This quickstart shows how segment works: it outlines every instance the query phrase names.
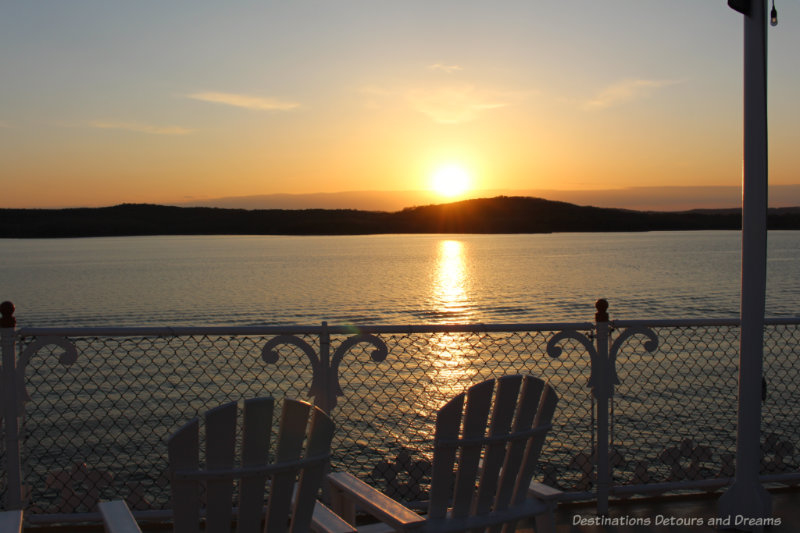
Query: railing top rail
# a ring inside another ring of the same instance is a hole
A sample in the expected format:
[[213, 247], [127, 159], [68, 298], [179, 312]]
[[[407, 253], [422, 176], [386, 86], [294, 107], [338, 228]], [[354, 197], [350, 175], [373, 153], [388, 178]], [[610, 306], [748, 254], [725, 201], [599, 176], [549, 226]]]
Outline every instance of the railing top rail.
[[32, 327], [21, 328], [16, 331], [17, 337], [39, 337], [43, 336], [80, 337], [102, 336], [107, 337], [168, 337], [202, 335], [246, 335], [319, 334], [324, 331], [329, 334], [402, 334], [452, 332], [477, 333], [574, 330], [590, 330], [594, 328], [594, 324], [590, 322], [557, 322], [552, 323], [486, 324], [438, 324], [416, 325], [346, 325], [328, 326], [324, 325], [306, 326], [225, 326], [191, 327], [57, 327], [44, 328]]
[[[689, 319], [649, 319], [627, 320], [614, 320], [611, 322], [616, 328], [625, 327], [643, 326], [648, 327], [683, 327], [712, 326], [740, 326], [740, 319], [738, 318], [711, 318]], [[765, 325], [789, 325], [800, 324], [800, 317], [771, 317], [764, 320]]]
[[800, 324], [800, 317], [777, 317], [775, 318], [765, 318], [765, 324], [770, 325], [787, 325]]
[[648, 319], [626, 320], [614, 320], [610, 323], [615, 327], [620, 328], [635, 327], [639, 326], [648, 327], [687, 327], [710, 326], [739, 326], [740, 318], [701, 318], [699, 319]]
[[[591, 322], [543, 322], [537, 323], [485, 324], [480, 323], [464, 324], [372, 325], [299, 325], [265, 326], [186, 326], [169, 327], [165, 326], [123, 327], [25, 327], [15, 330], [18, 338], [48, 336], [71, 337], [105, 336], [110, 337], [169, 337], [203, 335], [273, 335], [288, 334], [292, 335], [305, 334], [317, 335], [324, 331], [332, 335], [384, 334], [445, 333], [477, 333], [572, 330], [587, 331], [594, 329], [595, 324]], [[656, 319], [614, 320], [610, 323], [617, 328], [624, 328], [637, 326], [652, 327], [670, 327], [739, 326], [740, 318], [700, 318], [698, 319]], [[800, 325], [800, 317], [772, 317], [763, 319], [766, 325]]]
[[475, 324], [444, 324], [410, 325], [404, 326], [396, 325], [354, 326], [328, 326], [328, 332], [332, 334], [352, 334], [355, 330], [359, 333], [425, 333], [448, 332], [509, 332], [532, 331], [558, 331], [566, 329], [573, 330], [590, 330], [594, 328], [594, 324], [590, 322], [557, 322], [547, 323], [538, 323], [488, 324], [479, 323]]

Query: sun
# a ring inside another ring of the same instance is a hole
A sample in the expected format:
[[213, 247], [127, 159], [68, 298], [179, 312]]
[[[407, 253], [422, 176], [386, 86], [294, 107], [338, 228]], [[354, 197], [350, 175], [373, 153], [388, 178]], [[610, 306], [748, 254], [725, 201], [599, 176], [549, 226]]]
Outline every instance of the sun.
[[442, 196], [449, 197], [454, 197], [462, 194], [470, 188], [471, 181], [469, 173], [461, 167], [456, 165], [447, 165], [436, 170], [432, 177], [431, 185], [431, 189]]

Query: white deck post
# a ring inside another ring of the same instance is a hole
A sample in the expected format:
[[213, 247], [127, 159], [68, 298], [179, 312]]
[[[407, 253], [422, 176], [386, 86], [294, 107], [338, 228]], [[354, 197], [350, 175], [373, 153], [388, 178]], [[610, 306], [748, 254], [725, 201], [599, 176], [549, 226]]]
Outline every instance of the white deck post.
[[0, 311], [3, 315], [0, 319], [0, 342], [2, 346], [2, 397], [1, 395], [3, 423], [5, 427], [6, 461], [7, 490], [5, 506], [6, 510], [15, 510], [22, 509], [22, 498], [20, 448], [16, 382], [16, 348], [15, 344], [16, 332], [16, 322], [13, 303], [7, 301], [0, 304]]
[[595, 305], [597, 311], [595, 315], [596, 329], [596, 361], [592, 361], [592, 375], [595, 380], [593, 388], [593, 393], [596, 399], [597, 417], [597, 447], [595, 451], [597, 472], [597, 515], [608, 515], [610, 487], [609, 434], [609, 403], [611, 388], [609, 362], [609, 316], [607, 312], [608, 304], [606, 300], [600, 298]]
[[720, 517], [741, 516], [754, 519], [771, 517], [771, 497], [759, 482], [760, 459], [761, 393], [766, 276], [766, 255], [767, 237], [766, 220], [767, 198], [767, 37], [767, 0], [729, 0], [729, 5], [744, 14], [744, 151], [743, 178], [741, 316], [739, 384], [736, 467], [734, 484], [720, 497], [718, 510]]

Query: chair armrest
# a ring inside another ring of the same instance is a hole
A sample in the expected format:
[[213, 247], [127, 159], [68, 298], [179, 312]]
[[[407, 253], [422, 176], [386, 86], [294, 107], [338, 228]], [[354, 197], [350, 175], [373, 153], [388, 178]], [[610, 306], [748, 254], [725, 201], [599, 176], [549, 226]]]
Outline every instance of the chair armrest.
[[9, 511], [0, 512], [0, 531], [11, 533], [22, 533], [23, 511], [21, 510], [13, 510]]
[[545, 502], [554, 501], [558, 501], [563, 493], [563, 491], [542, 483], [534, 481], [529, 484], [528, 496]]
[[314, 533], [356, 533], [356, 529], [349, 524], [322, 503], [317, 501], [314, 507], [312, 518], [311, 529]]
[[[425, 522], [424, 518], [348, 473], [344, 472], [338, 472], [327, 475], [332, 491], [335, 504], [334, 510], [339, 511], [338, 507], [344, 503], [357, 505], [372, 516], [396, 529], [406, 529], [420, 526]], [[352, 515], [352, 511], [348, 510], [343, 514]], [[344, 516], [352, 520], [353, 516]]]
[[115, 501], [102, 502], [98, 503], [98, 508], [102, 516], [105, 527], [106, 533], [141, 533], [141, 530], [133, 517], [126, 503], [122, 500], [113, 500]]

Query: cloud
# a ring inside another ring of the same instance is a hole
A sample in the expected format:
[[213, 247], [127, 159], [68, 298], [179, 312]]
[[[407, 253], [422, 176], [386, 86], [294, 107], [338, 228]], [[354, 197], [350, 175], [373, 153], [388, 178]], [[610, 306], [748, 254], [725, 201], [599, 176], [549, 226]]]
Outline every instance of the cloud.
[[473, 86], [466, 85], [431, 89], [418, 89], [408, 91], [404, 97], [413, 109], [428, 116], [436, 122], [443, 124], [457, 124], [473, 121], [484, 112], [505, 107], [511, 104], [509, 94], [477, 89]]
[[480, 89], [470, 85], [458, 85], [432, 88], [409, 88], [389, 89], [377, 86], [370, 86], [362, 89], [362, 93], [368, 97], [365, 104], [370, 109], [380, 109], [390, 106], [400, 105], [425, 115], [440, 124], [459, 124], [476, 120], [481, 115], [489, 111], [513, 105], [521, 98], [521, 94], [517, 93]]
[[185, 95], [189, 98], [201, 101], [228, 105], [248, 109], [262, 111], [289, 111], [300, 107], [300, 104], [295, 102], [281, 101], [276, 99], [251, 96], [231, 93], [209, 92], [201, 92]]
[[436, 71], [439, 70], [444, 72], [448, 74], [451, 74], [455, 72], [463, 70], [462, 66], [456, 65], [445, 65], [437, 63], [428, 66], [427, 69]]
[[192, 133], [194, 130], [176, 126], [156, 126], [138, 123], [126, 122], [100, 121], [94, 121], [90, 123], [91, 127], [102, 129], [114, 129], [157, 135], [186, 135]]
[[588, 110], [597, 109], [604, 109], [643, 97], [656, 89], [675, 84], [680, 82], [672, 80], [626, 79], [611, 85], [602, 90], [592, 99], [584, 103], [583, 107]]

